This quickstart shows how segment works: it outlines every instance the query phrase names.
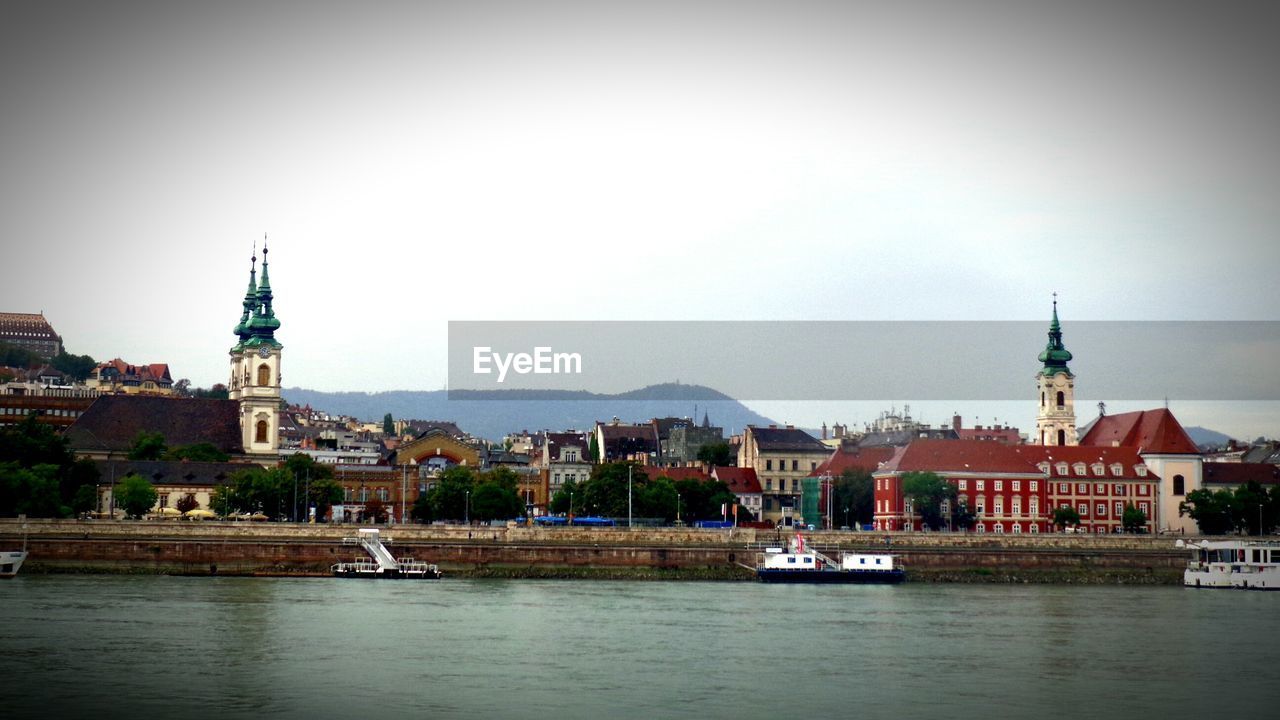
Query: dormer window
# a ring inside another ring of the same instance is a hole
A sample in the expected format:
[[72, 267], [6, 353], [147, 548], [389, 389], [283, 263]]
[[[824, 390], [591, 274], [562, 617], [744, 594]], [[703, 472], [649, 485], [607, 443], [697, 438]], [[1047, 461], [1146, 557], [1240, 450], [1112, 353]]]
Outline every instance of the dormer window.
[[1079, 476], [1083, 476], [1086, 475], [1086, 467], [1084, 463], [1075, 463], [1073, 466], [1073, 473]]
[[1064, 462], [1060, 462], [1055, 465], [1056, 473], [1064, 476], [1068, 474], [1068, 464]]
[[1105, 469], [1103, 463], [1094, 463], [1091, 469], [1094, 475], [1101, 476], [1105, 474]]
[[1111, 465], [1111, 471], [1114, 476], [1123, 476], [1123, 465], [1119, 463], [1114, 463], [1116, 464]]
[[1048, 462], [1042, 462], [1037, 465], [1042, 474], [1049, 475], [1050, 471], [1050, 466]]

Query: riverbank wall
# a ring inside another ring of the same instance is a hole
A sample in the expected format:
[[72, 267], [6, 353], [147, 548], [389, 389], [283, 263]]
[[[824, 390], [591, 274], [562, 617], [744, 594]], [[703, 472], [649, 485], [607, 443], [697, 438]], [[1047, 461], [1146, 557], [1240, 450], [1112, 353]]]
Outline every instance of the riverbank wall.
[[[569, 528], [394, 525], [379, 528], [393, 555], [435, 563], [451, 576], [548, 578], [755, 579], [750, 569], [766, 547], [786, 547], [791, 533], [750, 529], [632, 528]], [[93, 521], [0, 519], [0, 548], [19, 547], [24, 541], [30, 554], [22, 573], [129, 573], [207, 575], [327, 575], [332, 564], [364, 556], [362, 548], [346, 539], [355, 537], [359, 526], [203, 521]], [[1179, 583], [1188, 552], [1174, 547], [1175, 538], [1146, 536], [1006, 535], [955, 533], [885, 533], [817, 531], [805, 533], [807, 544], [833, 557], [844, 551], [891, 552], [901, 557], [913, 581], [955, 582]]]

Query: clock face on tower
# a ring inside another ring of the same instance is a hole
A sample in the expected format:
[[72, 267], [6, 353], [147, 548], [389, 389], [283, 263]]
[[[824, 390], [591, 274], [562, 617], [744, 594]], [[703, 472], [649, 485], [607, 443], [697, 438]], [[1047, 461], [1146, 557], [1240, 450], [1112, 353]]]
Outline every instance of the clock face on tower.
[[271, 352], [270, 348], [266, 346], [259, 347], [258, 353], [261, 358], [267, 358], [270, 356]]

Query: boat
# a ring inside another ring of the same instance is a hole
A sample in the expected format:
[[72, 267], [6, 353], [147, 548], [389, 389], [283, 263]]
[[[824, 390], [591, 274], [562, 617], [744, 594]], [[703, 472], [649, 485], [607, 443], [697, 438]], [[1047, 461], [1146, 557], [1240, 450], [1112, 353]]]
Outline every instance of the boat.
[[762, 582], [777, 583], [847, 583], [890, 584], [901, 583], [906, 579], [905, 571], [897, 557], [883, 553], [843, 553], [839, 563], [812, 549], [808, 548], [802, 535], [797, 533], [786, 552], [781, 548], [766, 548], [763, 561], [756, 569], [757, 576]]
[[17, 574], [27, 556], [27, 551], [2, 551], [0, 554], [0, 578], [12, 578]]
[[1191, 549], [1192, 556], [1184, 572], [1184, 586], [1197, 588], [1263, 590], [1280, 590], [1280, 542], [1237, 540], [1210, 540], [1186, 542], [1179, 540], [1175, 546]]
[[334, 577], [381, 579], [438, 579], [442, 576], [438, 566], [409, 558], [395, 558], [382, 542], [378, 528], [363, 528], [358, 530], [357, 538], [343, 538], [344, 544], [359, 544], [368, 552], [369, 558], [357, 558], [350, 562], [339, 562], [330, 567]]

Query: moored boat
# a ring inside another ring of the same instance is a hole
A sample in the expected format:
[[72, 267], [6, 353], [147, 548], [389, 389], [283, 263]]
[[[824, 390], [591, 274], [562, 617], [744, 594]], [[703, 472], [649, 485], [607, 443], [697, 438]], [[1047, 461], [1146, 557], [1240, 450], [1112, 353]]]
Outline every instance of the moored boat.
[[1199, 588], [1263, 590], [1280, 590], [1280, 543], [1274, 542], [1239, 540], [1209, 540], [1183, 543], [1180, 539], [1175, 546], [1189, 548], [1193, 555], [1184, 572], [1184, 586]]
[[350, 562], [339, 562], [330, 567], [334, 577], [380, 579], [439, 579], [442, 574], [436, 565], [408, 558], [395, 558], [381, 541], [378, 528], [359, 529], [357, 538], [344, 538], [344, 544], [359, 544], [368, 552], [369, 558], [357, 558]]
[[4, 551], [0, 553], [0, 578], [12, 578], [17, 574], [27, 556], [27, 551]]
[[844, 553], [838, 564], [818, 551], [807, 548], [804, 538], [798, 532], [786, 553], [780, 548], [770, 548], [765, 551], [763, 562], [756, 567], [757, 576], [762, 582], [777, 583], [824, 583], [841, 584], [846, 583], [893, 584], [905, 581], [905, 571], [898, 559], [891, 555], [880, 553]]

